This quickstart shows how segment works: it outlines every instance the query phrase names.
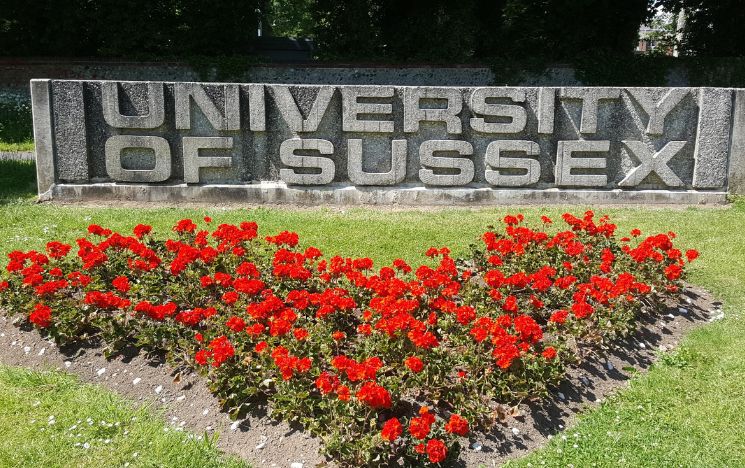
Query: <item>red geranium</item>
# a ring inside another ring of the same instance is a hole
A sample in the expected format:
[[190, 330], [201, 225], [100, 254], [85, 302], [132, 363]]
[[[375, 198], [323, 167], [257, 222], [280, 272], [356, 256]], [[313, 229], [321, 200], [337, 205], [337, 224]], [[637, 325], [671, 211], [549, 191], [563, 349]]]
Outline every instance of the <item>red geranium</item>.
[[453, 413], [448, 421], [445, 426], [445, 431], [462, 436], [468, 435], [469, 429], [469, 425], [467, 420], [459, 415]]
[[393, 417], [393, 418], [387, 420], [383, 426], [381, 433], [382, 438], [391, 442], [395, 441], [402, 433], [402, 426], [400, 422], [397, 418]]
[[382, 409], [380, 408], [386, 409], [391, 407], [392, 403], [390, 393], [383, 387], [371, 381], [366, 381], [356, 394], [357, 399], [362, 402], [373, 408]]
[[34, 309], [29, 316], [29, 321], [36, 325], [37, 327], [41, 328], [45, 328], [51, 325], [51, 308], [45, 305], [39, 303], [35, 305]]
[[442, 440], [438, 439], [430, 439], [427, 443], [426, 450], [429, 460], [433, 463], [439, 463], [445, 460], [447, 456], [447, 449], [445, 444]]
[[424, 365], [421, 359], [415, 356], [407, 357], [404, 362], [407, 367], [414, 373], [418, 373], [422, 371], [424, 367]]
[[119, 291], [125, 293], [129, 291], [131, 286], [129, 280], [126, 276], [117, 276], [112, 282], [113, 287]]

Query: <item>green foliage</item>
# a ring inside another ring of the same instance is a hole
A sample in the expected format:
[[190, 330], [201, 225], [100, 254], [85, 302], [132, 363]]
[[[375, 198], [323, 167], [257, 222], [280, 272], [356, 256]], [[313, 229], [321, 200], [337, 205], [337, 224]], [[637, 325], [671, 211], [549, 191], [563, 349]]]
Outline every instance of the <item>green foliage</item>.
[[350, 2], [336, 2], [329, 0], [315, 0], [312, 12], [318, 26], [312, 31], [324, 58], [377, 58], [395, 61], [404, 60], [435, 62], [461, 62], [496, 57], [512, 58], [541, 57], [554, 61], [570, 59], [590, 53], [630, 54], [636, 42], [638, 27], [648, 17], [647, 0], [620, 3], [609, 0], [504, 0], [498, 1], [476, 0], [420, 0], [404, 2], [392, 0], [354, 0]]
[[118, 56], [135, 57], [152, 56], [167, 57], [194, 54], [213, 54], [217, 51], [223, 55], [247, 52], [250, 42], [257, 34], [259, 1], [223, 0], [216, 2], [201, 0], [134, 0], [123, 2], [116, 0], [42, 0], [35, 2], [0, 0], [0, 11], [4, 12], [0, 24], [0, 54], [32, 56]]
[[677, 14], [682, 10], [685, 16], [685, 26], [681, 32], [683, 37], [679, 45], [682, 54], [707, 57], [745, 57], [745, 35], [742, 29], [745, 22], [745, 9], [741, 0], [654, 0], [654, 6]]
[[271, 0], [269, 3], [269, 11], [267, 15], [268, 23], [268, 28], [265, 28], [266, 35], [281, 37], [301, 38], [311, 36], [315, 26], [313, 15], [313, 5], [315, 0]]

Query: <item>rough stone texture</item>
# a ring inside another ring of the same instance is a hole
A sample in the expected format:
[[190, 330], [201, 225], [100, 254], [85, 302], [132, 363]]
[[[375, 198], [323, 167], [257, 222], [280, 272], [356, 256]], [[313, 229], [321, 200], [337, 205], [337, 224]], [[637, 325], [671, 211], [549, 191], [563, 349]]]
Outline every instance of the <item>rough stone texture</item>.
[[703, 88], [700, 95], [698, 127], [694, 158], [696, 162], [693, 180], [693, 187], [702, 189], [719, 188], [726, 185], [727, 168], [729, 147], [730, 140], [732, 103], [732, 89]]
[[89, 178], [89, 167], [85, 115], [83, 103], [83, 83], [74, 81], [53, 82], [53, 107], [55, 152], [58, 156], [56, 163], [57, 180], [67, 182], [87, 182]]
[[733, 110], [733, 119], [730, 152], [728, 184], [728, 191], [733, 194], [745, 195], [745, 90], [740, 89], [735, 91], [735, 102]]
[[[369, 186], [363, 193], [388, 191], [402, 185], [419, 188], [456, 187], [477, 194], [489, 189], [524, 188], [544, 191], [557, 187], [590, 189], [594, 191], [681, 189], [681, 203], [691, 199], [682, 193], [693, 189], [723, 191], [727, 184], [732, 115], [732, 90], [703, 88], [566, 88], [361, 86], [254, 84], [106, 82], [100, 81], [74, 82], [51, 80], [51, 143], [39, 152], [43, 166], [54, 151], [52, 171], [53, 183], [87, 182], [96, 183], [146, 181], [178, 186], [185, 183], [218, 186], [244, 186], [265, 181], [281, 181], [298, 188], [331, 184]], [[350, 202], [369, 203], [390, 199], [386, 194], [349, 197]], [[43, 91], [34, 110], [39, 116], [37, 130], [44, 131]], [[489, 202], [490, 196], [474, 195], [469, 198], [474, 203]], [[320, 198], [343, 203], [346, 195]], [[732, 148], [737, 149], [739, 140], [733, 137]], [[41, 93], [45, 80], [35, 85]]]

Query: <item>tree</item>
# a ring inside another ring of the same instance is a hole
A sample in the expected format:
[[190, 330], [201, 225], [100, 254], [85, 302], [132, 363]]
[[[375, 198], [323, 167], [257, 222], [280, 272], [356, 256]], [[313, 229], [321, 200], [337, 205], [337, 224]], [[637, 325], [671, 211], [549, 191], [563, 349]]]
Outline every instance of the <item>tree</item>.
[[615, 0], [507, 0], [504, 10], [504, 26], [501, 39], [505, 45], [503, 51], [505, 55], [523, 57], [546, 56], [557, 60], [572, 59], [581, 55], [596, 54], [627, 55], [632, 52], [637, 42], [639, 25], [649, 17], [647, 0], [627, 0], [622, 2]]
[[682, 11], [685, 16], [685, 26], [680, 32], [682, 36], [678, 49], [685, 55], [691, 55], [707, 57], [740, 57], [745, 56], [745, 34], [742, 29], [745, 24], [745, 5], [742, 0], [655, 0], [654, 6], [676, 14]]

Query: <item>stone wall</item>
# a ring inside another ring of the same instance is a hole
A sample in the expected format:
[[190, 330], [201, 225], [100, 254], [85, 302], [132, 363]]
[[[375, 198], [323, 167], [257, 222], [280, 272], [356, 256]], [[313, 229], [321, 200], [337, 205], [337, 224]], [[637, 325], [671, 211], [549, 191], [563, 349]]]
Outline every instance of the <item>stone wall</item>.
[[743, 90], [711, 88], [455, 87], [247, 84], [37, 80], [32, 85], [40, 195], [68, 198], [101, 197], [216, 201], [220, 200], [365, 203], [457, 203], [577, 199], [611, 201], [722, 202], [727, 192], [739, 192], [743, 170], [732, 165], [743, 152]]

